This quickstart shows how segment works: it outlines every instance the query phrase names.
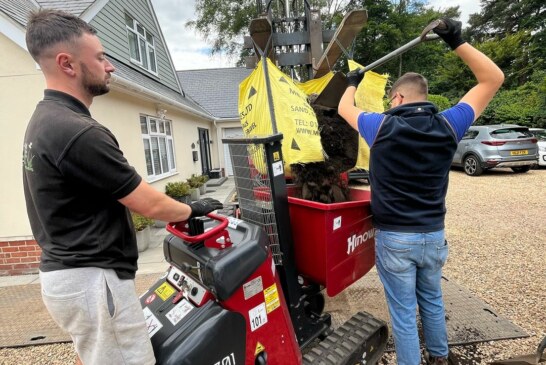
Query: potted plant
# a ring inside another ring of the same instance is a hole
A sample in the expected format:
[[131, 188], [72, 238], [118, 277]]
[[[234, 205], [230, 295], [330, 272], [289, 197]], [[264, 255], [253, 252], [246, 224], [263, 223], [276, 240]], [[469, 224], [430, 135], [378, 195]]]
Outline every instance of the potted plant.
[[134, 228], [136, 233], [137, 244], [138, 248], [138, 252], [141, 252], [147, 249], [151, 240], [151, 236], [150, 227], [154, 224], [154, 220], [151, 219], [134, 212], [131, 212], [132, 219]]
[[200, 188], [202, 185], [202, 181], [200, 177], [192, 173], [191, 177], [186, 180], [191, 190], [191, 196], [192, 200], [199, 200], [200, 196]]
[[205, 194], [206, 192], [206, 184], [209, 179], [209, 176], [207, 175], [202, 175], [198, 177], [200, 178], [201, 184], [199, 188], [201, 194]]
[[187, 204], [191, 203], [190, 191], [191, 189], [188, 183], [181, 181], [176, 182], [171, 182], [166, 184], [165, 189], [165, 194], [176, 200]]

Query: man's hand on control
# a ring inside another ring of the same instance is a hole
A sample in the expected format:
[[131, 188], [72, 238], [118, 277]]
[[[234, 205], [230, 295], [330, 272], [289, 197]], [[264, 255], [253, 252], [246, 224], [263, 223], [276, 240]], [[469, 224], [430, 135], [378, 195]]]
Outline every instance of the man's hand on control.
[[452, 50], [454, 50], [458, 47], [465, 42], [462, 38], [461, 32], [462, 30], [462, 23], [448, 18], [441, 18], [446, 27], [444, 29], [440, 29], [443, 27], [437, 27], [432, 30], [438, 35], [449, 45]]
[[352, 86], [357, 87], [362, 80], [364, 76], [364, 70], [360, 68], [358, 68], [346, 74], [346, 78], [347, 80], [348, 86]]
[[199, 216], [203, 216], [215, 210], [223, 208], [223, 204], [217, 200], [212, 198], [205, 198], [200, 200], [199, 200], [190, 204], [189, 205], [191, 209], [191, 213], [189, 218], [197, 217]]

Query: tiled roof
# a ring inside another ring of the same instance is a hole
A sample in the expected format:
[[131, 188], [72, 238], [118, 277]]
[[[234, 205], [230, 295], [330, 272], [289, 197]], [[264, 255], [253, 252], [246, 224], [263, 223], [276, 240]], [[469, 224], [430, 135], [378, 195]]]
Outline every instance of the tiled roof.
[[234, 68], [226, 68], [195, 70], [190, 70], [176, 71], [185, 94], [191, 98], [216, 118], [239, 118], [238, 105], [239, 83], [244, 80], [253, 70], [239, 67]]
[[167, 98], [171, 99], [189, 107], [199, 112], [206, 114], [211, 114], [188, 98], [183, 96], [179, 93], [163, 85], [157, 81], [133, 69], [119, 61], [110, 57], [109, 60], [115, 68], [114, 74], [146, 89], [151, 90]]
[[39, 8], [62, 10], [75, 15], [80, 16], [87, 8], [93, 4], [96, 0], [38, 0], [34, 1], [28, 0], [0, 0], [0, 10], [24, 27], [26, 27], [28, 16], [30, 12]]
[[8, 16], [23, 26], [26, 26], [28, 16], [31, 11], [39, 9], [38, 8], [33, 1], [27, 0], [0, 0], [0, 11], [5, 13]]

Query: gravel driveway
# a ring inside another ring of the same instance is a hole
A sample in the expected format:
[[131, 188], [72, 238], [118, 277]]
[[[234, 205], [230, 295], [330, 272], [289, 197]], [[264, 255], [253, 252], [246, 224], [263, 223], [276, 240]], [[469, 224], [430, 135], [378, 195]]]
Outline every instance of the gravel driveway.
[[[546, 169], [536, 170], [517, 175], [507, 168], [490, 171], [479, 177], [470, 177], [457, 170], [451, 171], [447, 207], [446, 231], [450, 247], [449, 259], [444, 271], [445, 275], [470, 291], [489, 304], [496, 312], [524, 329], [532, 337], [518, 340], [496, 341], [477, 345], [454, 347], [452, 351], [460, 364], [485, 364], [493, 360], [505, 359], [522, 354], [533, 353], [542, 337], [546, 336], [546, 255], [544, 247], [546, 239]], [[0, 365], [48, 364], [55, 365], [73, 364], [75, 359], [71, 344], [56, 344], [12, 349], [0, 349]], [[383, 363], [394, 363], [394, 354], [386, 354]]]

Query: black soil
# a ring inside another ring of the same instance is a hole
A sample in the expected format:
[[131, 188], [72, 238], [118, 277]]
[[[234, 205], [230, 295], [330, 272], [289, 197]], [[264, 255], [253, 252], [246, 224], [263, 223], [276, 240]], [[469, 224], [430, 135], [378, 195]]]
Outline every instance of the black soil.
[[327, 108], [310, 102], [316, 114], [320, 133], [322, 147], [325, 155], [325, 161], [305, 164], [291, 164], [293, 182], [301, 193], [301, 198], [322, 203], [334, 203], [347, 201], [349, 190], [346, 181], [342, 181], [341, 174], [353, 168], [356, 163], [358, 151], [358, 133], [338, 114], [336, 109]]

